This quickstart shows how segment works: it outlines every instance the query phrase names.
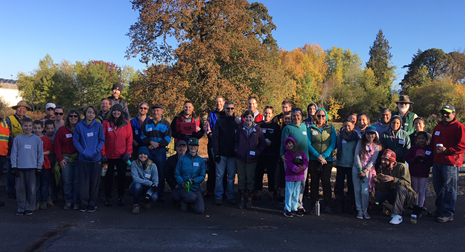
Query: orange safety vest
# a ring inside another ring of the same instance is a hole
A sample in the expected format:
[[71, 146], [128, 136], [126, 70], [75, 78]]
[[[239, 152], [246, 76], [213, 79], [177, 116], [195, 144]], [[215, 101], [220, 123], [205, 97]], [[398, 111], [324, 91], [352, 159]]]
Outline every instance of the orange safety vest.
[[8, 147], [9, 135], [10, 135], [8, 126], [6, 122], [4, 121], [3, 120], [0, 124], [0, 156], [7, 156], [8, 152]]

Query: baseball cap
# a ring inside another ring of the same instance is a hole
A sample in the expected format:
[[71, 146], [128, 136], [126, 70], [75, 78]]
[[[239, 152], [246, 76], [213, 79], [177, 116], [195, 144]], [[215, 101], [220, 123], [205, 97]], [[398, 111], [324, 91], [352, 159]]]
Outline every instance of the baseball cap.
[[451, 105], [444, 105], [440, 110], [440, 112], [444, 111], [448, 113], [455, 113], [455, 107]]

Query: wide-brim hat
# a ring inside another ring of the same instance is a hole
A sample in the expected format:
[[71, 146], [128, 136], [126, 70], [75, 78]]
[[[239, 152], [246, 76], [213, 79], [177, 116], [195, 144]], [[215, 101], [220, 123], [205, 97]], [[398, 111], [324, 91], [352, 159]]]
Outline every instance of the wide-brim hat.
[[12, 109], [16, 110], [17, 108], [22, 107], [27, 107], [25, 108], [29, 111], [32, 111], [32, 108], [26, 101], [22, 100], [20, 101], [19, 101], [17, 105], [13, 106]]
[[411, 102], [408, 95], [400, 95], [399, 98], [399, 100], [394, 103], [398, 103], [396, 104], [400, 103], [414, 104], [415, 103]]

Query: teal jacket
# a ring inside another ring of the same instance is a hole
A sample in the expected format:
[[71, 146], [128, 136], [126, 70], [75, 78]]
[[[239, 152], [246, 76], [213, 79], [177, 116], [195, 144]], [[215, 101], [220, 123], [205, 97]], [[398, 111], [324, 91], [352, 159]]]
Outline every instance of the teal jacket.
[[409, 134], [405, 131], [401, 129], [400, 129], [395, 133], [393, 132], [391, 128], [390, 127], [387, 131], [383, 132], [380, 139], [383, 149], [390, 149], [396, 153], [396, 161], [404, 163], [405, 161], [406, 156], [411, 146]]
[[298, 151], [302, 151], [307, 154], [307, 158], [309, 158], [308, 153], [308, 140], [306, 124], [302, 122], [301, 123], [300, 125], [296, 125], [292, 123], [286, 126], [283, 130], [281, 137], [281, 141], [280, 154], [281, 156], [285, 154], [286, 150], [284, 146], [284, 141], [287, 137], [291, 137], [295, 140], [297, 147]]
[[[328, 125], [321, 129], [316, 126], [314, 121], [314, 124], [308, 128], [307, 133], [309, 141], [309, 145], [308, 147], [310, 155], [309, 160], [316, 160], [320, 154], [325, 160], [329, 161], [333, 161], [332, 152], [336, 146], [337, 136], [334, 127], [330, 125]], [[316, 113], [321, 110], [325, 112], [326, 118], [326, 122], [328, 122], [328, 118], [326, 110], [322, 108], [318, 108]]]
[[185, 181], [189, 179], [193, 179], [194, 183], [190, 187], [190, 191], [197, 191], [200, 189], [200, 185], [204, 180], [206, 175], [205, 166], [205, 161], [198, 155], [193, 156], [187, 153], [179, 159], [175, 171], [175, 176], [176, 182], [180, 185]]

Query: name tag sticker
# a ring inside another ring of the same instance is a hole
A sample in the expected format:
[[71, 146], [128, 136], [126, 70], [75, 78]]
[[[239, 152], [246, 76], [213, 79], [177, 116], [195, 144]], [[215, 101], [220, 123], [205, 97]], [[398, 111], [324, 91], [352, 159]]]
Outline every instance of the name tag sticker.
[[250, 155], [255, 155], [255, 151], [250, 151]]
[[436, 131], [435, 134], [437, 136], [441, 135], [440, 134], [440, 131]]
[[399, 144], [404, 144], [405, 143], [404, 140], [400, 139], [399, 140]]
[[193, 165], [193, 166], [198, 167], [199, 165], [199, 163], [198, 162], [194, 162]]
[[318, 135], [318, 132], [317, 131], [313, 131], [312, 134], [313, 135]]
[[299, 156], [295, 158], [302, 159], [302, 156]]
[[404, 126], [408, 126], [409, 124], [408, 123], [404, 123]]
[[31, 145], [27, 144], [25, 146], [24, 144], [24, 149], [30, 149], [33, 147]]
[[266, 132], [266, 129], [262, 129], [262, 131], [265, 135]]
[[139, 134], [139, 133], [137, 129], [135, 131], [136, 136], [137, 135]]
[[71, 134], [66, 134], [66, 138], [72, 138], [73, 135]]
[[89, 132], [88, 134], [87, 132], [87, 137], [92, 137], [94, 135], [93, 132]]
[[368, 146], [366, 146], [366, 151], [370, 151], [370, 147]]
[[109, 127], [111, 128], [108, 128], [108, 131], [113, 131], [113, 128]]
[[145, 178], [150, 179], [151, 178], [151, 174], [145, 174]]
[[431, 155], [431, 151], [426, 151], [425, 154], [427, 155]]
[[152, 131], [152, 128], [148, 128], [147, 130], [148, 132]]
[[344, 139], [342, 141], [343, 144], [348, 142]]
[[307, 132], [305, 131], [303, 131], [302, 134], [306, 136], [307, 136]]

